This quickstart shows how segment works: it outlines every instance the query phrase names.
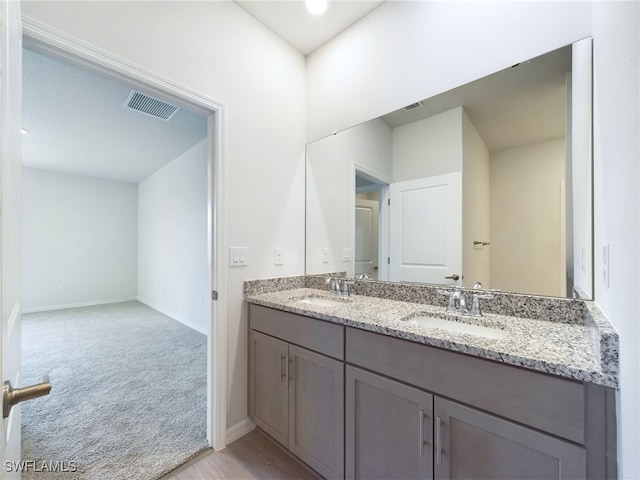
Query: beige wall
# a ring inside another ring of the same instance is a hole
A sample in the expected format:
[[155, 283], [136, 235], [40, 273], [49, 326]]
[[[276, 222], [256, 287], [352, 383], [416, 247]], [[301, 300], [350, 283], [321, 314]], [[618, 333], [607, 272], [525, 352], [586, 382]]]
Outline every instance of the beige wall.
[[462, 230], [463, 242], [462, 246], [463, 286], [471, 288], [476, 281], [480, 281], [484, 288], [491, 288], [490, 268], [491, 246], [474, 246], [473, 241], [491, 242], [490, 225], [490, 172], [489, 151], [465, 111], [462, 109], [462, 140], [463, 162], [463, 213], [462, 217], [463, 225]]
[[564, 246], [561, 235], [561, 211], [564, 207], [561, 198], [561, 183], [564, 179], [565, 169], [565, 145], [564, 138], [491, 153], [490, 167], [491, 207], [490, 211], [491, 223], [491, 287], [543, 295], [563, 296], [561, 280], [565, 274], [565, 268], [561, 261], [561, 250]]

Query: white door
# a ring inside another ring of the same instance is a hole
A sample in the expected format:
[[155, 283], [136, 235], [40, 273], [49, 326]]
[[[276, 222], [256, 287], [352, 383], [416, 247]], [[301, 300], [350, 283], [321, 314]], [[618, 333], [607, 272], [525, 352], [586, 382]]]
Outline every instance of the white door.
[[390, 184], [390, 280], [453, 285], [461, 285], [462, 274], [462, 177], [461, 172], [435, 176]]
[[[0, 94], [1, 109], [0, 124], [1, 132], [0, 161], [2, 178], [1, 185], [2, 193], [0, 209], [1, 223], [1, 265], [0, 274], [1, 296], [1, 316], [2, 338], [0, 356], [3, 382], [9, 380], [15, 387], [20, 385], [21, 338], [20, 334], [21, 236], [20, 203], [21, 135], [21, 60], [22, 38], [20, 15], [20, 3], [16, 1], [2, 1], [0, 25], [2, 43], [1, 50], [1, 67]], [[2, 465], [1, 478], [20, 478], [11, 466], [20, 460], [20, 407], [14, 407], [8, 418], [4, 418], [2, 424], [2, 449], [1, 453]]]
[[379, 201], [356, 199], [355, 218], [355, 263], [354, 268], [356, 277], [363, 274], [367, 274], [370, 279], [378, 280], [378, 233]]

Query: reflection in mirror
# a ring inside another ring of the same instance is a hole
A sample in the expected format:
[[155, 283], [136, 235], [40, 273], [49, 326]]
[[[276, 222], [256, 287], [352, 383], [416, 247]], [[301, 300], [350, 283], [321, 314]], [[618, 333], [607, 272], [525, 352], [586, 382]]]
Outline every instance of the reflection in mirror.
[[592, 296], [591, 129], [591, 39], [586, 39], [407, 107], [309, 144], [307, 150], [306, 273], [313, 274], [340, 271], [362, 278], [471, 287], [479, 280], [485, 288], [549, 296]]
[[379, 219], [380, 199], [384, 194], [386, 185], [368, 177], [360, 172], [356, 171], [355, 180], [355, 234], [354, 257], [354, 273], [356, 278], [379, 280]]

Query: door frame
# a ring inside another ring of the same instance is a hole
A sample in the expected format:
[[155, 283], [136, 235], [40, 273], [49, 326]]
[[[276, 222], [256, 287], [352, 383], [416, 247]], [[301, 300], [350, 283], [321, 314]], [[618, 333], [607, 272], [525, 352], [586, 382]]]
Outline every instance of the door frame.
[[226, 104], [168, 79], [40, 22], [22, 16], [23, 35], [23, 46], [69, 61], [92, 71], [118, 79], [139, 87], [169, 101], [207, 116], [208, 132], [208, 177], [207, 181], [208, 217], [208, 262], [210, 274], [208, 280], [209, 290], [218, 292], [218, 299], [204, 304], [209, 317], [207, 351], [207, 440], [216, 451], [226, 447], [227, 383], [227, 280], [223, 266], [227, 265], [226, 248], [227, 244], [226, 181]]
[[[379, 185], [379, 201], [378, 238], [378, 280], [388, 280], [389, 268], [387, 261], [389, 254], [389, 209], [383, 207], [389, 203], [389, 187], [391, 179], [382, 174], [353, 161], [351, 171], [352, 184], [351, 203], [350, 209], [351, 215], [351, 235], [350, 242], [352, 254], [352, 258], [355, 259], [355, 231], [356, 227], [355, 223], [356, 193], [355, 180], [356, 176], [361, 176]], [[356, 261], [352, 260], [352, 267]]]

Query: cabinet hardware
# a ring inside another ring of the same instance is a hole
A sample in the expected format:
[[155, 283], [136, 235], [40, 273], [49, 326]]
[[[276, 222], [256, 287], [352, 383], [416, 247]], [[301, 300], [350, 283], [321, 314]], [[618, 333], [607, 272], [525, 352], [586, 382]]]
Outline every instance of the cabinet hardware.
[[440, 417], [436, 417], [436, 465], [440, 465], [442, 461], [441, 438], [441, 421]]
[[425, 443], [424, 438], [424, 422], [425, 414], [424, 410], [420, 409], [419, 414], [419, 455], [422, 456], [424, 455], [424, 447]]
[[[281, 382], [286, 383], [287, 377], [288, 362], [287, 361], [287, 355], [281, 354], [280, 365], [280, 372]], [[283, 363], [284, 361], [284, 365], [283, 367]]]

